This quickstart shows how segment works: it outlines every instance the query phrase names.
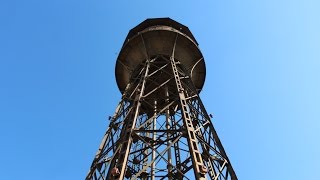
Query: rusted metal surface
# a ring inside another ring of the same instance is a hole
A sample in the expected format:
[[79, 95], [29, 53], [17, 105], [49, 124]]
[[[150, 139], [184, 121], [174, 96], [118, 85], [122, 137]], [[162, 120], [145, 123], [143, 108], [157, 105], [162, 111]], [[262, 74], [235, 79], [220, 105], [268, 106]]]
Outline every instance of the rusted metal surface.
[[132, 73], [137, 67], [141, 63], [146, 60], [146, 56], [151, 58], [161, 54], [161, 55], [169, 57], [171, 56], [172, 50], [176, 36], [176, 34], [179, 34], [178, 41], [175, 52], [175, 58], [183, 64], [187, 69], [188, 73], [192, 75], [191, 79], [199, 92], [202, 88], [205, 80], [205, 76], [206, 72], [204, 59], [196, 41], [189, 29], [185, 26], [169, 18], [161, 18], [157, 19], [148, 19], [143, 22], [131, 30], [128, 35], [119, 54], [116, 65], [116, 69], [115, 71], [117, 83], [120, 90], [123, 94], [125, 88], [128, 83]]

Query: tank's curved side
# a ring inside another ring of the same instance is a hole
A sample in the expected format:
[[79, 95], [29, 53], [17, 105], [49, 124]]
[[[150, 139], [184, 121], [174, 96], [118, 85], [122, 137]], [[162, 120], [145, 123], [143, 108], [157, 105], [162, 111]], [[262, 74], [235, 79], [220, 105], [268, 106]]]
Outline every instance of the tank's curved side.
[[[204, 84], [206, 72], [204, 59], [193, 36], [191, 37], [173, 27], [165, 25], [153, 25], [154, 26], [149, 26], [133, 35], [131, 31], [130, 38], [126, 39], [120, 52], [116, 63], [116, 67], [115, 71], [116, 79], [119, 90], [123, 93], [130, 79], [131, 74], [137, 66], [149, 58], [160, 55], [171, 57], [175, 41], [176, 43], [174, 58], [181, 62], [191, 76], [193, 83], [199, 92], [200, 92]], [[173, 21], [173, 20], [167, 18], [166, 20]]]

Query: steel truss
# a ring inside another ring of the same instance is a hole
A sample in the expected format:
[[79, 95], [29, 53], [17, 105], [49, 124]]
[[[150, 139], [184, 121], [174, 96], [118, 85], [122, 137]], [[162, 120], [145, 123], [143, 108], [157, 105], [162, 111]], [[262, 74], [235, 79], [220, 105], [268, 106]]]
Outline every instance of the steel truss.
[[171, 57], [167, 57], [160, 55], [150, 58], [146, 55], [146, 60], [136, 68], [132, 74], [130, 82], [127, 86], [120, 102], [117, 107], [108, 127], [86, 178], [88, 180], [117, 180], [130, 179], [134, 180], [138, 179], [147, 180], [164, 179], [203, 180], [207, 179], [216, 180], [238, 180], [211, 121], [191, 80], [189, 72], [178, 60], [174, 58], [174, 49]]

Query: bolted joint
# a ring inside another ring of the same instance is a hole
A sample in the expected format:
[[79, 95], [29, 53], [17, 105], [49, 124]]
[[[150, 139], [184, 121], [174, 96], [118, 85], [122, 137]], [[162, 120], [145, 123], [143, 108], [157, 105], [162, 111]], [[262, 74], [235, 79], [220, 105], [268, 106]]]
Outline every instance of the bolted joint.
[[114, 178], [115, 177], [120, 175], [120, 172], [118, 168], [116, 167], [115, 167], [111, 170], [111, 174]]
[[203, 165], [201, 165], [199, 171], [200, 169], [200, 174], [205, 175], [208, 171], [208, 169]]

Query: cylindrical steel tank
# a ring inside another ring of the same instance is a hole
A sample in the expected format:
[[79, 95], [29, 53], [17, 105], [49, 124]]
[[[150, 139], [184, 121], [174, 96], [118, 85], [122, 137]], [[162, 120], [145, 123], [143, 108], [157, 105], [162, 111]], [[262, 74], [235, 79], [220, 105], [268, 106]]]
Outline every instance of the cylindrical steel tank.
[[130, 30], [124, 42], [121, 50], [117, 59], [115, 71], [116, 79], [119, 90], [123, 93], [129, 81], [132, 74], [139, 65], [144, 62], [147, 58], [151, 58], [160, 55], [168, 57], [172, 55], [173, 48], [176, 40], [176, 44], [174, 56], [175, 59], [181, 62], [181, 63], [190, 75], [193, 83], [199, 93], [204, 85], [206, 71], [205, 66], [205, 62], [201, 52], [198, 47], [198, 44], [189, 29], [185, 26], [169, 18], [156, 18], [154, 19], [148, 19], [144, 21], [137, 26]]

